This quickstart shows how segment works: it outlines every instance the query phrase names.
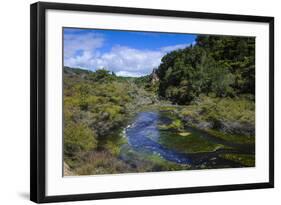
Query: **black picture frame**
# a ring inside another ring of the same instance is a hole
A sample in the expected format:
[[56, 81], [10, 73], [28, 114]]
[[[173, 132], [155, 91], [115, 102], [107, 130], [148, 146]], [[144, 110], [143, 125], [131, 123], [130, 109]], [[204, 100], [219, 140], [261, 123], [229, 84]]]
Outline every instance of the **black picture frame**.
[[[252, 189], [269, 188], [274, 188], [274, 17], [223, 14], [180, 11], [137, 8], [116, 7], [91, 5], [56, 3], [39, 2], [31, 5], [30, 10], [30, 103], [30, 200], [39, 203], [84, 200], [91, 200], [115, 198], [148, 196], [208, 192]], [[203, 19], [228, 20], [254, 22], [261, 22], [269, 24], [269, 117], [269, 181], [261, 183], [255, 183], [232, 185], [209, 186], [186, 188], [175, 188], [152, 190], [129, 191], [119, 192], [96, 193], [68, 195], [50, 196], [46, 196], [46, 167], [45, 163], [46, 139], [46, 129], [45, 125], [46, 109], [46, 85], [45, 76], [46, 70], [45, 65], [46, 61], [45, 56], [45, 52], [46, 48], [45, 43], [46, 9], [74, 11], [98, 12], [109, 13], [117, 13], [133, 15], [145, 15]]]

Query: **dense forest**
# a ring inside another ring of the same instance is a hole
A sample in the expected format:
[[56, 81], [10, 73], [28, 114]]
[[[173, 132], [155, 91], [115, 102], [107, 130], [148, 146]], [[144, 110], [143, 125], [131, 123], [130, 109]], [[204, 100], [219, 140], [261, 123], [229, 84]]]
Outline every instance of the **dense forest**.
[[181, 50], [177, 50], [167, 54], [162, 58], [162, 62], [157, 70], [157, 73], [160, 79], [159, 88], [159, 95], [170, 100], [175, 103], [182, 104], [188, 104], [202, 93], [208, 95], [212, 94], [217, 97], [231, 97], [238, 96], [242, 94], [255, 94], [255, 39], [251, 38], [220, 36], [198, 36], [195, 46], [191, 46]]
[[[99, 174], [152, 171], [233, 167], [254, 166], [255, 118], [255, 39], [247, 37], [215, 36], [199, 35], [194, 45], [168, 53], [163, 57], [160, 65], [154, 69], [151, 75], [136, 78], [116, 76], [113, 72], [102, 69], [95, 72], [65, 67], [64, 72], [64, 150], [65, 170], [66, 175]], [[188, 154], [194, 162], [194, 167], [187, 163], [178, 163], [153, 154], [140, 153], [130, 147], [125, 133], [130, 124], [137, 114], [146, 110], [159, 113], [169, 119], [168, 124], [158, 122], [157, 126], [160, 136], [158, 142], [162, 147]], [[213, 153], [213, 157], [206, 159], [198, 154], [207, 152]], [[206, 141], [198, 135], [207, 135], [215, 140]], [[227, 163], [222, 165], [214, 164], [218, 159], [218, 163]]]

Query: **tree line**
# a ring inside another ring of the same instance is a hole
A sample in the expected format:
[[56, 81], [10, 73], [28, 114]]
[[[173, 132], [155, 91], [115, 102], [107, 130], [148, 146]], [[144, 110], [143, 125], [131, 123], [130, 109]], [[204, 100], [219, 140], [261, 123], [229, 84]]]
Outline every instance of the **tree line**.
[[159, 78], [159, 83], [158, 94], [162, 97], [170, 100], [174, 103], [181, 104], [188, 104], [201, 94], [209, 95], [213, 95], [216, 97], [234, 97], [243, 94], [249, 94], [254, 96], [255, 92], [255, 37], [249, 37], [217, 36], [203, 35], [199, 35], [196, 39], [196, 43], [184, 49], [176, 50], [169, 53], [164, 56], [156, 72]]

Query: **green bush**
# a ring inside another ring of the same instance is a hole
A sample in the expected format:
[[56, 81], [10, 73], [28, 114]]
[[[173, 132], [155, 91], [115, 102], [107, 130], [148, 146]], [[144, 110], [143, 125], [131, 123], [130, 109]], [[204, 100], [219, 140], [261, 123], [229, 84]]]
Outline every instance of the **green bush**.
[[244, 123], [255, 124], [255, 102], [246, 98], [241, 97], [237, 98], [213, 98], [206, 96], [201, 96], [197, 101], [181, 110], [181, 115], [193, 118], [198, 121], [211, 121], [217, 123], [220, 121], [226, 121]]
[[97, 144], [97, 141], [95, 133], [84, 124], [80, 123], [76, 123], [69, 121], [65, 123], [64, 132], [64, 153], [68, 156], [72, 156], [76, 153], [78, 153], [84, 151], [88, 151], [96, 148]]

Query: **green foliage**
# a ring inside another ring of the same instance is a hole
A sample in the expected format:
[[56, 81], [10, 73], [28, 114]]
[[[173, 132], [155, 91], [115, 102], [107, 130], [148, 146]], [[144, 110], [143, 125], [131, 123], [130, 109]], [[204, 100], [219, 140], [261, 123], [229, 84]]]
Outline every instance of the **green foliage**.
[[255, 104], [253, 100], [249, 100], [250, 96], [246, 96], [238, 98], [213, 98], [205, 96], [201, 96], [198, 100], [190, 105], [184, 107], [179, 111], [179, 115], [184, 119], [188, 119], [188, 124], [197, 128], [202, 129], [207, 133], [220, 139], [238, 144], [254, 144], [255, 140]]
[[121, 160], [117, 158], [109, 152], [105, 150], [97, 152], [91, 152], [83, 156], [83, 160], [78, 163], [74, 168], [75, 173], [79, 175], [83, 175], [106, 174], [115, 174], [135, 172], [169, 171], [169, 170], [173, 171], [180, 170], [186, 170], [191, 168], [190, 165], [180, 164], [170, 162], [157, 155], [146, 154], [144, 153], [141, 154], [130, 149], [127, 150], [123, 150], [123, 152], [126, 152], [126, 156], [131, 156], [125, 160]]
[[174, 130], [178, 131], [176, 130], [181, 130], [183, 128], [183, 124], [181, 120], [179, 119], [173, 119], [173, 121], [168, 125], [159, 125], [159, 128], [163, 130], [171, 129]]
[[65, 125], [64, 130], [64, 151], [66, 155], [71, 157], [72, 156], [77, 153], [84, 151], [88, 151], [92, 149], [96, 148], [97, 145], [96, 134], [84, 124], [71, 122], [72, 121], [68, 121]]
[[96, 72], [82, 71], [77, 69], [65, 68], [64, 85], [64, 97], [65, 119], [68, 114], [73, 122], [82, 122], [85, 124], [96, 133], [97, 139], [103, 138], [116, 131], [122, 124], [126, 122], [127, 113], [129, 112], [128, 107], [132, 103], [134, 97], [130, 96], [131, 90], [129, 84], [126, 80], [120, 80], [119, 78], [105, 70], [97, 70]]
[[125, 171], [130, 171], [130, 167], [125, 163], [121, 160], [118, 159], [107, 151], [102, 151], [98, 152], [91, 152], [82, 157], [84, 159], [74, 168], [75, 172], [79, 175], [85, 175], [104, 174], [108, 174], [121, 173]]
[[[128, 119], [137, 109], [138, 104], [145, 98], [150, 99], [154, 94], [144, 91], [144, 82], [148, 83], [148, 79], [139, 79], [140, 89], [134, 82], [136, 79], [124, 77], [118, 77], [114, 74], [103, 69], [93, 72], [79, 69], [75, 69], [64, 67], [64, 74], [64, 159], [75, 172], [79, 174], [90, 174], [95, 172], [100, 173], [120, 173], [123, 168], [124, 171], [129, 170], [128, 165], [117, 159], [121, 146], [124, 142], [119, 134], [122, 131], [119, 129], [126, 125]], [[86, 153], [91, 153], [100, 158], [94, 160], [92, 154], [90, 158]]]
[[65, 126], [64, 131], [64, 149], [65, 157], [68, 158], [78, 157], [79, 153], [87, 152], [101, 146], [104, 141], [100, 139], [105, 138], [116, 131], [126, 121], [127, 105], [133, 100], [129, 95], [128, 87], [126, 81], [122, 82], [118, 82], [115, 75], [111, 74], [105, 70], [98, 70], [94, 72], [85, 71], [77, 69], [65, 68], [64, 71], [64, 122]]
[[231, 153], [233, 154], [227, 153], [229, 154], [221, 154], [219, 155], [220, 157], [225, 159], [234, 161], [240, 163], [244, 166], [250, 167], [254, 167], [255, 165], [255, 156], [253, 155], [241, 154], [237, 154]]
[[201, 94], [204, 93], [206, 94], [213, 93], [218, 97], [235, 96], [245, 93], [249, 93], [254, 94], [255, 90], [255, 39], [246, 37], [214, 36], [204, 36], [202, 35], [197, 38], [195, 46], [191, 46], [181, 50], [172, 51], [164, 56], [157, 70], [158, 75], [160, 80], [159, 85], [159, 95], [170, 100], [175, 103], [180, 104], [188, 104]]
[[116, 79], [116, 76], [114, 72], [109, 73], [111, 72], [110, 71], [103, 69], [100, 69], [96, 70], [97, 71], [91, 73], [91, 75], [89, 75], [89, 79], [90, 79], [95, 82], [109, 82]]
[[216, 137], [222, 139], [226, 141], [229, 141], [238, 144], [254, 144], [255, 140], [255, 137], [253, 136], [246, 136], [240, 135], [226, 134], [222, 132], [212, 129], [207, 129], [206, 131], [207, 133]]
[[253, 124], [255, 123], [255, 102], [248, 99], [248, 96], [237, 98], [214, 98], [205, 96], [201, 96], [197, 101], [181, 110], [181, 115], [188, 117], [192, 117], [195, 120], [200, 122], [205, 121], [215, 120], [224, 122], [228, 121], [233, 122]]

